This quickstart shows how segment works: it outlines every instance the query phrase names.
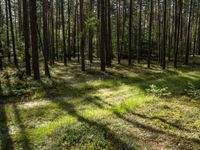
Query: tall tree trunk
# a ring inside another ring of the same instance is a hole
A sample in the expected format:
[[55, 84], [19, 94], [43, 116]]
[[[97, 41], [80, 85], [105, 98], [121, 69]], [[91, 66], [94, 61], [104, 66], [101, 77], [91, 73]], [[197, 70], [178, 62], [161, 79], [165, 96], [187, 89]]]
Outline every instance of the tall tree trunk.
[[78, 5], [78, 1], [76, 0], [75, 2], [74, 17], [74, 21], [73, 36], [73, 57], [75, 58], [76, 57], [77, 43], [76, 44], [77, 38], [76, 40], [77, 36], [76, 38], [77, 30], [77, 17]]
[[72, 1], [68, 0], [68, 60], [71, 61], [71, 25], [70, 21], [71, 13], [71, 8], [70, 4], [71, 6], [71, 2]]
[[59, 42], [58, 44], [59, 40], [59, 36], [60, 37], [59, 33], [60, 25], [60, 0], [56, 0], [56, 25], [55, 29], [56, 27], [55, 31], [56, 29], [55, 33], [56, 31], [55, 35], [55, 39], [56, 37], [55, 42], [55, 57], [58, 61], [59, 57], [59, 53], [58, 55], [59, 51]]
[[30, 36], [29, 21], [29, 16], [28, 7], [27, 0], [23, 0], [23, 31], [25, 32], [23, 32], [25, 44], [25, 57], [26, 71], [26, 75], [29, 76], [31, 75], [31, 64], [30, 60], [31, 58], [29, 50], [30, 50]]
[[[88, 45], [89, 51], [89, 57], [90, 63], [93, 63], [93, 31], [90, 26], [89, 31], [89, 41]], [[91, 18], [93, 14], [93, 0], [90, 0], [90, 4], [88, 5], [90, 5], [89, 14]]]
[[161, 26], [160, 13], [160, 0], [158, 0], [158, 7], [157, 5], [158, 9], [157, 7], [158, 12], [157, 10], [158, 16], [157, 15], [158, 18], [158, 61], [161, 65]]
[[171, 33], [171, 1], [169, 1], [168, 8], [167, 23], [167, 27], [168, 33], [167, 31], [168, 35], [167, 37], [168, 43], [168, 60], [170, 63], [171, 59], [171, 44], [172, 46], [171, 41], [171, 36], [172, 38]]
[[125, 3], [127, 2], [123, 1], [123, 5], [122, 10], [123, 11], [122, 18], [124, 18], [120, 20], [124, 20], [122, 22], [122, 31], [120, 31], [121, 33], [120, 50], [121, 52], [120, 56], [121, 54], [120, 58], [122, 58], [122, 55], [125, 50], [125, 28], [127, 19], [126, 21], [127, 17], [126, 19], [126, 9], [125, 5], [127, 5]]
[[66, 45], [66, 41], [65, 30], [65, 26], [64, 11], [64, 2], [65, 1], [61, 0], [61, 9], [62, 23], [62, 29], [63, 43], [63, 47], [64, 61], [64, 65], [67, 65], [67, 58]]
[[14, 63], [16, 68], [19, 69], [18, 66], [19, 68], [18, 64], [18, 61], [16, 51], [15, 38], [13, 26], [12, 12], [11, 7], [11, 0], [8, 0], [8, 5], [9, 13], [10, 23], [11, 35], [12, 41], [13, 51]]
[[179, 0], [177, 4], [177, 0], [176, 3], [176, 8], [177, 6], [176, 11], [176, 16], [175, 20], [176, 24], [175, 29], [174, 46], [175, 51], [174, 56], [174, 67], [177, 68], [177, 63], [178, 59], [177, 61], [178, 57], [179, 48], [180, 32], [181, 19], [182, 7], [182, 0]]
[[140, 63], [140, 56], [142, 49], [142, 5], [143, 1], [141, 0], [139, 0], [139, 20], [138, 25], [139, 29], [138, 34], [139, 38], [138, 36], [138, 41], [137, 56], [137, 62]]
[[[2, 11], [3, 13], [2, 8], [2, 4], [0, 0], [0, 38], [2, 36], [3, 26], [3, 16]], [[4, 56], [3, 52], [1, 40], [0, 41], [0, 70], [3, 70], [3, 54]]]
[[11, 62], [11, 57], [10, 54], [11, 56], [10, 51], [10, 45], [9, 30], [9, 21], [8, 6], [8, 0], [5, 0], [5, 6], [6, 20], [6, 41], [7, 51], [8, 57], [8, 61]]
[[190, 36], [191, 22], [192, 10], [193, 6], [192, 8], [193, 2], [193, 0], [190, 0], [190, 5], [189, 18], [188, 23], [187, 38], [186, 52], [185, 55], [185, 65], [188, 65], [189, 61], [190, 46]]
[[105, 71], [105, 59], [106, 49], [105, 51], [106, 47], [106, 42], [105, 44], [106, 40], [105, 42], [106, 39], [105, 34], [106, 36], [105, 31], [105, 26], [106, 28], [105, 23], [105, 0], [101, 0], [101, 48], [100, 52], [101, 64], [101, 70], [104, 71]]
[[148, 67], [149, 69], [151, 64], [151, 60], [152, 46], [152, 27], [153, 13], [153, 0], [150, 0], [150, 8], [151, 6], [150, 12], [149, 27], [149, 37], [148, 41], [149, 39], [148, 44], [149, 44], [148, 47], [149, 45], [148, 50]]
[[43, 38], [44, 48], [43, 52], [44, 56], [44, 60], [45, 74], [47, 77], [50, 77], [50, 74], [48, 64], [48, 60], [47, 56], [48, 57], [49, 46], [48, 35], [49, 37], [48, 30], [47, 19], [48, 7], [47, 9], [48, 5], [48, 0], [43, 0]]
[[120, 40], [120, 20], [121, 10], [120, 12], [121, 7], [120, 9], [121, 5], [120, 7], [121, 0], [117, 0], [117, 45], [116, 43], [117, 47], [118, 60], [118, 64], [122, 63], [121, 62], [121, 55]]
[[104, 27], [106, 28], [104, 28], [105, 40], [105, 62], [107, 66], [111, 66], [111, 62], [110, 59], [111, 61], [110, 55], [111, 57], [110, 53], [109, 44], [109, 38], [108, 23], [108, 16], [109, 18], [108, 13], [109, 9], [108, 11], [109, 7], [108, 9], [108, 0], [106, 0], [104, 6], [105, 4], [104, 16], [105, 14], [104, 18], [105, 16], [104, 21], [105, 19], [104, 23]]
[[107, 15], [108, 15], [107, 19], [108, 17], [108, 51], [107, 62], [107, 66], [110, 67], [111, 67], [112, 59], [113, 52], [112, 49], [112, 28], [111, 13], [111, 1], [109, 0], [107, 1], [108, 5], [107, 3], [108, 10]]
[[83, 13], [83, 0], [80, 0], [80, 31], [82, 35], [81, 36], [80, 43], [81, 57], [81, 67], [82, 71], [85, 71], [85, 55], [84, 50], [85, 46], [84, 48], [84, 41], [85, 43], [83, 35], [84, 23], [83, 16], [84, 18]]
[[19, 32], [19, 36], [23, 35], [20, 33], [23, 33], [23, 27], [22, 23], [23, 25], [22, 20], [22, 0], [18, 0], [18, 20]]
[[37, 80], [41, 79], [40, 78], [39, 62], [38, 49], [38, 45], [37, 28], [37, 21], [36, 23], [37, 17], [37, 11], [36, 0], [30, 0], [30, 7], [29, 5], [30, 9], [30, 20], [31, 30], [31, 34], [32, 50], [32, 63], [34, 75], [34, 79]]
[[162, 68], [165, 69], [166, 67], [166, 57], [165, 59], [166, 55], [166, 28], [167, 30], [166, 26], [167, 28], [166, 23], [167, 8], [167, 0], [164, 0], [163, 9], [164, 10], [163, 15], [163, 45], [162, 60]]
[[196, 18], [194, 33], [193, 42], [193, 57], [195, 57], [196, 51], [196, 47], [197, 37], [198, 23], [198, 12], [195, 17], [195, 15], [194, 14], [194, 19], [196, 16], [197, 20]]
[[53, 65], [55, 61], [55, 37], [54, 22], [54, 0], [51, 0], [51, 28], [52, 26], [51, 33], [51, 51], [52, 49], [51, 56], [51, 60], [50, 58], [51, 62], [51, 65]]
[[132, 63], [132, 22], [133, 8], [132, 9], [133, 5], [133, 0], [130, 0], [129, 13], [129, 53], [128, 51], [129, 59], [128, 64], [131, 65]]

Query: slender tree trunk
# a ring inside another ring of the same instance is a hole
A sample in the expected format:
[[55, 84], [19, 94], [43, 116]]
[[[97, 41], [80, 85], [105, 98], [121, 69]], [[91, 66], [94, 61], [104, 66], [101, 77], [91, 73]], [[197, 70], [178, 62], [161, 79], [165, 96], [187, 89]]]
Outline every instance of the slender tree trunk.
[[22, 0], [18, 0], [18, 22], [19, 26], [18, 24], [19, 28], [19, 36], [23, 35], [20, 33], [23, 33], [23, 27], [22, 23], [23, 25], [22, 20]]
[[52, 48], [51, 56], [51, 60], [50, 58], [51, 62], [51, 64], [52, 66], [55, 62], [55, 37], [54, 22], [54, 0], [51, 0], [51, 27], [52, 25], [51, 34], [52, 32], [51, 37], [52, 37], [51, 40], [51, 50]]
[[36, 24], [37, 16], [37, 11], [36, 0], [30, 0], [30, 7], [29, 5], [30, 9], [30, 20], [31, 30], [31, 34], [32, 50], [32, 63], [34, 75], [34, 79], [36, 80], [39, 80], [40, 78], [39, 61], [38, 50], [38, 46], [37, 29], [37, 22]]
[[8, 0], [5, 0], [5, 5], [6, 19], [6, 41], [7, 51], [8, 57], [8, 61], [11, 62], [11, 57], [10, 54], [11, 56], [10, 51], [10, 45], [9, 30], [9, 21], [8, 6]]
[[45, 74], [47, 77], [50, 77], [50, 74], [48, 64], [48, 57], [47, 59], [48, 55], [49, 48], [48, 35], [49, 37], [48, 30], [47, 19], [48, 7], [47, 9], [48, 5], [48, 1], [47, 0], [43, 0], [43, 38], [44, 48], [43, 52], [44, 56], [44, 60]]
[[[101, 35], [100, 30], [101, 30], [100, 26], [97, 26], [97, 43], [96, 48], [97, 46], [96, 51], [97, 58], [101, 57], [100, 56], [100, 48], [101, 50], [100, 46], [101, 40], [100, 42], [101, 38], [101, 37], [100, 33]], [[101, 3], [100, 1], [102, 0], [97, 0], [97, 20], [100, 21], [100, 14], [101, 10], [100, 12], [101, 8], [100, 9], [101, 5], [100, 7]]]
[[106, 28], [105, 23], [105, 0], [101, 0], [101, 49], [100, 53], [101, 63], [101, 70], [104, 71], [105, 71], [105, 62], [106, 46], [106, 41], [105, 41], [106, 39], [105, 34], [106, 36], [105, 30], [105, 26]]
[[16, 68], [19, 69], [18, 66], [19, 68], [18, 64], [18, 61], [16, 51], [15, 42], [15, 38], [13, 26], [12, 12], [11, 7], [11, 0], [8, 0], [9, 15], [10, 21], [11, 36], [12, 40], [13, 51], [14, 63]]
[[139, 38], [138, 36], [138, 42], [137, 57], [137, 62], [140, 63], [140, 56], [142, 49], [142, 5], [143, 1], [141, 0], [139, 0], [139, 20], [138, 25], [139, 29], [138, 34]]
[[107, 3], [108, 7], [107, 5], [108, 9], [108, 15], [107, 13], [108, 17], [107, 16], [108, 20], [108, 51], [107, 62], [107, 66], [110, 67], [111, 67], [112, 61], [112, 54], [113, 56], [112, 47], [112, 23], [111, 19], [112, 21], [111, 16], [111, 1], [109, 0], [107, 1], [108, 5]]
[[77, 45], [76, 40], [77, 42], [76, 38], [77, 30], [77, 16], [78, 4], [77, 0], [75, 2], [74, 16], [74, 23], [73, 36], [73, 56], [75, 59], [76, 55]]
[[105, 41], [105, 62], [108, 67], [112, 66], [111, 65], [111, 63], [110, 59], [111, 61], [109, 45], [110, 44], [109, 41], [110, 43], [109, 37], [110, 39], [109, 35], [108, 24], [108, 17], [109, 19], [108, 12], [109, 11], [108, 8], [109, 10], [108, 5], [108, 0], [106, 0], [104, 6], [105, 4], [105, 8], [104, 12], [105, 10], [104, 15], [105, 15], [104, 18], [105, 16], [104, 21], [105, 19], [104, 24], [105, 29], [104, 27]]
[[82, 35], [81, 36], [80, 42], [81, 56], [81, 67], [82, 71], [85, 71], [85, 59], [84, 48], [84, 44], [85, 40], [84, 42], [83, 31], [84, 27], [83, 12], [83, 4], [84, 0], [80, 0], [80, 31]]
[[149, 39], [148, 44], [149, 44], [148, 51], [148, 67], [149, 69], [151, 64], [151, 60], [152, 46], [152, 27], [153, 13], [153, 0], [150, 0], [150, 8], [151, 6], [150, 12], [149, 27], [149, 37], [148, 41]]
[[175, 55], [174, 62], [174, 67], [177, 68], [177, 63], [178, 59], [177, 61], [178, 57], [179, 47], [180, 33], [181, 18], [182, 8], [182, 0], [179, 0], [177, 4], [178, 4], [177, 6], [177, 10], [176, 14], [177, 12], [176, 18], [177, 22], [176, 20], [176, 27], [177, 25], [176, 29], [177, 27], [176, 32], [174, 39], [175, 37], [175, 46], [174, 44], [175, 48], [175, 53], [174, 57]]
[[120, 58], [122, 58], [122, 55], [125, 50], [125, 29], [126, 23], [127, 19], [126, 21], [127, 17], [126, 19], [126, 14], [125, 1], [123, 1], [123, 3], [122, 12], [123, 10], [122, 19], [123, 17], [122, 21], [123, 19], [122, 24], [122, 31], [120, 31], [121, 33], [120, 50], [121, 51]]
[[132, 63], [132, 22], [133, 8], [132, 9], [133, 5], [133, 0], [130, 0], [129, 13], [129, 62], [128, 62], [130, 66]]
[[194, 33], [193, 42], [193, 56], [194, 58], [196, 53], [196, 49], [197, 35], [198, 21], [198, 12], [196, 16], [193, 16], [197, 18], [196, 20], [195, 27], [194, 31], [195, 29]]
[[166, 55], [166, 28], [167, 30], [166, 26], [166, 22], [167, 8], [167, 0], [164, 0], [164, 2], [163, 7], [164, 5], [163, 11], [164, 9], [163, 18], [163, 45], [162, 60], [162, 68], [165, 69], [166, 67], [166, 57], [165, 59]]
[[27, 0], [23, 0], [23, 31], [25, 32], [23, 32], [25, 44], [25, 57], [26, 71], [26, 75], [29, 76], [31, 75], [31, 63], [30, 60], [31, 62], [30, 58], [31, 60], [30, 52], [30, 36], [29, 21], [29, 16], [28, 7]]
[[158, 13], [157, 11], [158, 15], [158, 17], [157, 15], [158, 19], [158, 61], [161, 65], [161, 27], [160, 14], [160, 0], [158, 0], [158, 7], [157, 5], [158, 9]]
[[[90, 27], [89, 30], [89, 41], [88, 45], [89, 49], [89, 57], [90, 63], [93, 63], [93, 31]], [[89, 3], [90, 7], [90, 11], [89, 9], [90, 12], [89, 13], [91, 18], [93, 14], [93, 0], [90, 0], [90, 5]]]
[[185, 61], [185, 65], [188, 65], [189, 64], [189, 60], [190, 46], [190, 36], [191, 22], [192, 10], [193, 6], [192, 8], [193, 2], [193, 0], [190, 0], [190, 5], [189, 18], [188, 23], [187, 38], [187, 44], [186, 48]]
[[67, 59], [66, 44], [66, 38], [65, 33], [66, 35], [65, 30], [65, 21], [64, 17], [65, 19], [64, 14], [64, 2], [65, 1], [61, 0], [61, 9], [62, 23], [62, 29], [63, 43], [63, 47], [64, 61], [64, 65], [67, 65]]
[[[3, 20], [2, 7], [1, 0], [0, 3], [0, 38], [2, 36], [3, 26]], [[3, 58], [4, 56], [2, 46], [1, 39], [0, 42], [0, 70], [3, 70]]]
[[71, 25], [70, 21], [71, 13], [71, 5], [70, 7], [71, 2], [72, 1], [68, 0], [68, 60], [71, 61]]
[[167, 37], [168, 43], [168, 60], [170, 63], [171, 59], [171, 36], [172, 38], [171, 33], [171, 1], [169, 1], [168, 8], [168, 13], [167, 17], [168, 15], [167, 20], [167, 27], [168, 33], [167, 31], [168, 35]]
[[120, 7], [121, 0], [117, 0], [117, 45], [116, 43], [117, 47], [118, 60], [118, 64], [122, 63], [121, 62], [121, 55], [120, 40], [120, 16], [121, 10], [120, 12], [121, 7], [120, 9], [121, 5]]

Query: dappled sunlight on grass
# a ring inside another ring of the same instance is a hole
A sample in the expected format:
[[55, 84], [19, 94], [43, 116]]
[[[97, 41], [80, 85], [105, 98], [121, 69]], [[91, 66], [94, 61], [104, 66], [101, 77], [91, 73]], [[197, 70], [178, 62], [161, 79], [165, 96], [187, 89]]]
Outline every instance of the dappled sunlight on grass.
[[[165, 145], [172, 144], [172, 141], [179, 139], [182, 143], [186, 139], [192, 142], [192, 146], [196, 146], [195, 140], [197, 140], [199, 125], [199, 111], [200, 101], [189, 96], [187, 91], [192, 83], [194, 90], [199, 88], [200, 78], [200, 68], [193, 68], [187, 71], [183, 67], [178, 70], [171, 68], [165, 71], [161, 70], [158, 66], [154, 66], [149, 70], [142, 64], [129, 67], [128, 66], [116, 65], [104, 72], [99, 71], [94, 67], [88, 68], [87, 72], [80, 72], [79, 66], [75, 64], [70, 64], [70, 67], [66, 67], [60, 64], [56, 64], [52, 69], [53, 79], [48, 79], [44, 78], [40, 81], [33, 81], [30, 79], [26, 79], [19, 81], [11, 77], [8, 81], [4, 80], [1, 87], [4, 95], [4, 101], [5, 105], [1, 105], [0, 111], [5, 115], [0, 117], [1, 120], [7, 117], [6, 122], [0, 123], [0, 128], [5, 128], [4, 132], [0, 133], [0, 137], [4, 134], [8, 135], [6, 141], [15, 143], [22, 148], [28, 143], [33, 146], [36, 142], [36, 150], [41, 143], [49, 145], [45, 143], [47, 136], [54, 136], [60, 140], [59, 133], [65, 131], [75, 135], [63, 136], [68, 139], [71, 136], [78, 136], [74, 138], [90, 144], [90, 138], [86, 138], [88, 137], [94, 129], [96, 133], [95, 138], [92, 144], [98, 144], [98, 140], [103, 141], [103, 147], [114, 149], [117, 142], [123, 148], [133, 149], [139, 147], [147, 147], [157, 142], [149, 140], [153, 138], [162, 140], [159, 142]], [[170, 95], [166, 97], [165, 93], [160, 93], [159, 96], [148, 91], [153, 84], [156, 88], [156, 92], [166, 90]], [[89, 132], [84, 134], [86, 142], [79, 136], [82, 130], [87, 129]], [[71, 144], [70, 140], [66, 145], [77, 148], [76, 145]], [[165, 143], [167, 138], [169, 138], [168, 143]], [[87, 128], [91, 126], [91, 131]], [[9, 131], [13, 131], [10, 136]], [[88, 145], [86, 143], [83, 147]]]

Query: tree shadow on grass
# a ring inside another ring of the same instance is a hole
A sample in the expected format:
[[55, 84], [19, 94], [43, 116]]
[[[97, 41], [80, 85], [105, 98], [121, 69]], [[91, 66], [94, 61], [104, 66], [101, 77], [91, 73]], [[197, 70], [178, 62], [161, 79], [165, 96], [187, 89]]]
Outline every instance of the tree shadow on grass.
[[143, 124], [137, 121], [129, 119], [130, 118], [125, 117], [121, 114], [119, 113], [115, 113], [116, 116], [127, 122], [135, 127], [139, 128], [145, 131], [152, 133], [160, 134], [161, 135], [166, 135], [167, 137], [174, 138], [178, 141], [181, 140], [189, 142], [187, 141], [189, 141], [195, 144], [200, 146], [200, 139], [194, 138], [185, 137], [180, 135], [178, 135], [174, 133], [167, 132], [163, 130], [155, 128], [155, 127]]
[[[112, 131], [107, 126], [107, 125], [93, 120], [91, 119], [86, 118], [79, 114], [76, 109], [74, 105], [70, 103], [67, 102], [63, 103], [59, 103], [55, 101], [52, 101], [59, 106], [59, 108], [65, 111], [70, 115], [77, 118], [78, 121], [82, 123], [88, 124], [90, 126], [94, 126], [94, 127], [102, 129], [104, 132], [105, 130], [105, 139], [112, 143], [112, 145], [118, 149], [119, 150], [133, 150], [137, 149], [133, 146], [128, 145], [127, 143], [122, 140]], [[103, 107], [102, 105], [101, 107]]]
[[[8, 120], [6, 113], [6, 110], [5, 105], [0, 104], [0, 149], [3, 150], [14, 150], [13, 143], [12, 139], [9, 133], [9, 130], [7, 122]], [[0, 93], [2, 93], [1, 82], [0, 84]], [[3, 99], [0, 100], [3, 101]]]
[[168, 125], [180, 130], [185, 131], [191, 132], [192, 131], [185, 128], [178, 124], [170, 122], [165, 119], [159, 117], [155, 117], [154, 115], [154, 117], [150, 117], [146, 115], [141, 114], [133, 112], [131, 112], [131, 114], [139, 117], [145, 119], [154, 120], [158, 120], [166, 124], [168, 124]]
[[25, 126], [24, 126], [22, 121], [21, 118], [19, 110], [16, 104], [14, 104], [16, 103], [12, 104], [12, 106], [14, 113], [14, 117], [17, 125], [19, 129], [20, 139], [20, 141], [19, 141], [21, 145], [24, 150], [26, 149], [30, 150], [32, 149], [31, 146], [30, 140], [28, 138], [27, 134], [25, 130]]

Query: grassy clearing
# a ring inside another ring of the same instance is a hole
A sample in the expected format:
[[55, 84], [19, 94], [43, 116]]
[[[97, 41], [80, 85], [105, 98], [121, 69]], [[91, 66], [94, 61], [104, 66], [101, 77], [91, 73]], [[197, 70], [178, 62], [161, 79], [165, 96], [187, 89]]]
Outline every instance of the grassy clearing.
[[[197, 92], [200, 88], [200, 69], [198, 65], [189, 68], [183, 67], [177, 71], [171, 68], [163, 72], [158, 66], [153, 66], [151, 70], [146, 69], [143, 65], [139, 65], [131, 67], [115, 65], [104, 73], [96, 70], [96, 67], [91, 67], [85, 72], [80, 72], [79, 68], [75, 63], [66, 68], [60, 64], [56, 66], [51, 68], [53, 79], [42, 78], [42, 80], [37, 82], [30, 79], [18, 80], [14, 77], [7, 79], [1, 80], [1, 88], [0, 92], [3, 96], [3, 104], [0, 105], [0, 144], [0, 148], [5, 149], [98, 149], [160, 149], [164, 148], [169, 149], [176, 147], [176, 149], [187, 149], [190, 147], [193, 149], [198, 149], [200, 140], [200, 115], [199, 109], [200, 103]], [[5, 77], [5, 72], [1, 74]]]

